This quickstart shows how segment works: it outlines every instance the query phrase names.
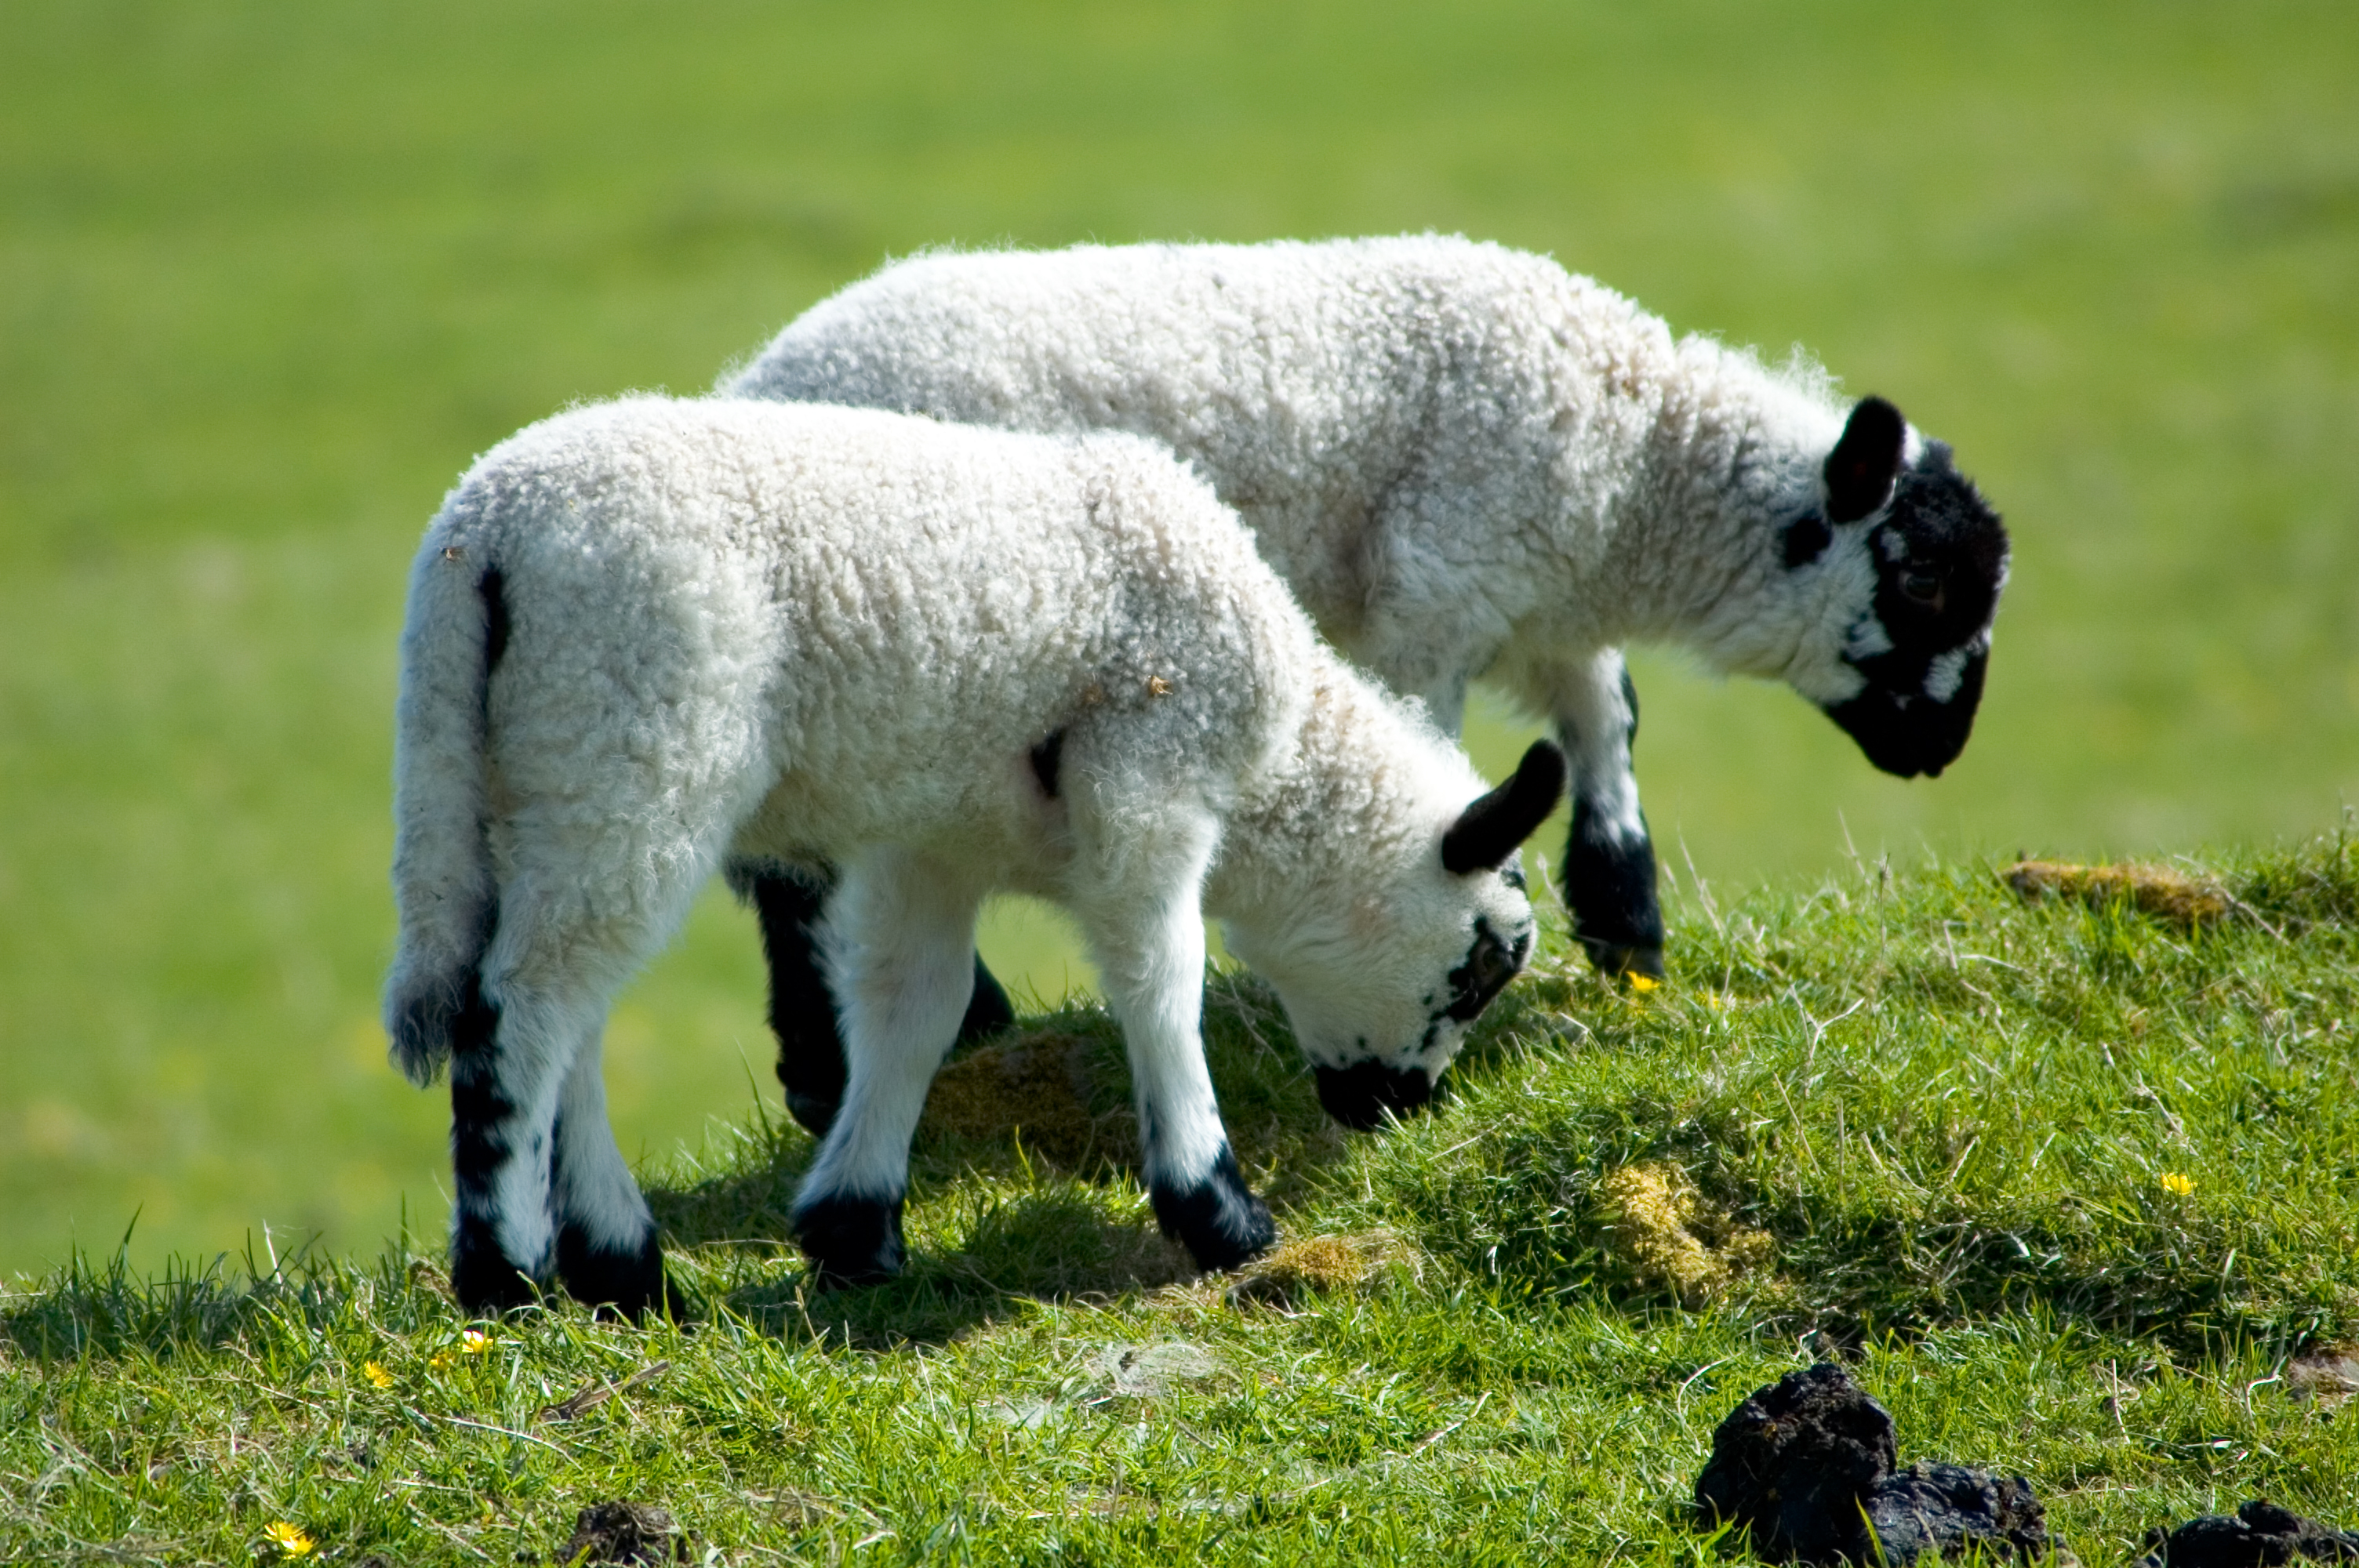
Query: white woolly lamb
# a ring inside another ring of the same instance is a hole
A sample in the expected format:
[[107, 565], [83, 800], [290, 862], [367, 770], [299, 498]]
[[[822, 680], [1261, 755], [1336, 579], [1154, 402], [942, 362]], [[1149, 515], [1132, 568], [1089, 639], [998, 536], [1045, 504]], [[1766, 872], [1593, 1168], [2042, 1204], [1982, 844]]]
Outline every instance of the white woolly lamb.
[[642, 1311], [666, 1291], [652, 1222], [608, 1130], [598, 1065], [602, 1020], [612, 991], [674, 931], [710, 873], [825, 862], [842, 877], [817, 934], [849, 1049], [849, 1087], [795, 1208], [798, 1235], [825, 1279], [869, 1281], [897, 1270], [908, 1137], [969, 996], [976, 907], [998, 888], [1058, 900], [1080, 920], [1128, 1042], [1147, 1182], [1159, 1221], [1209, 1267], [1237, 1263], [1274, 1237], [1230, 1153], [1198, 1040], [1205, 910], [1277, 989], [1330, 1101], [1371, 1119], [1424, 1098], [1472, 1020], [1531, 951], [1533, 925], [1516, 853], [1562, 787], [1561, 755], [1537, 746], [1516, 779], [1491, 794], [1444, 737], [1325, 650], [1233, 514], [1158, 446], [1128, 437], [1029, 438], [848, 408], [639, 398], [558, 416], [495, 448], [455, 487], [427, 534], [411, 579], [397, 731], [396, 884], [401, 938], [386, 1000], [397, 1059], [420, 1083], [451, 1064], [456, 1192], [453, 1284], [470, 1309], [516, 1303], [555, 1273], [581, 1298]]
[[[1333, 644], [1455, 730], [1468, 680], [1484, 676], [1552, 722], [1572, 760], [1573, 827], [1562, 881], [1579, 935], [1601, 968], [1662, 972], [1655, 862], [1630, 763], [1637, 706], [1618, 650], [1633, 640], [1681, 643], [1721, 670], [1786, 680], [1852, 734], [1877, 766], [1904, 776], [1939, 773], [1964, 745], [1983, 686], [1989, 633], [2008, 557], [2004, 529], [1939, 443], [1925, 440], [1880, 398], [1844, 409], [1813, 372], [1768, 370], [1752, 353], [1670, 330], [1625, 298], [1547, 258], [1454, 237], [1430, 235], [1308, 243], [1169, 244], [916, 255], [814, 306], [721, 386], [727, 394], [887, 407], [970, 423], [1034, 430], [1126, 429], [1166, 442], [1209, 477]], [[825, 1078], [833, 1043], [782, 1035], [782, 1078]], [[795, 937], [771, 925], [775, 985], [798, 985]]]

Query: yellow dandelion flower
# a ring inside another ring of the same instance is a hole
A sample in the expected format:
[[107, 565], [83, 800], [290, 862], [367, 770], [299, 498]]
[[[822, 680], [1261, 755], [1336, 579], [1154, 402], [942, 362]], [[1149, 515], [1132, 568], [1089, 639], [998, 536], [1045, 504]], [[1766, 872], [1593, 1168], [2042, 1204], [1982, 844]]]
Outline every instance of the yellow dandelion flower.
[[486, 1353], [491, 1346], [492, 1341], [489, 1336], [475, 1330], [467, 1330], [462, 1335], [460, 1349], [463, 1355], [479, 1355]]
[[266, 1527], [264, 1533], [266, 1540], [287, 1557], [305, 1557], [315, 1552], [317, 1542], [297, 1525], [287, 1521], [274, 1521]]
[[380, 1390], [389, 1389], [394, 1385], [395, 1379], [390, 1372], [380, 1363], [372, 1360], [364, 1364], [363, 1372], [368, 1381]]
[[1632, 991], [1643, 995], [1659, 989], [1661, 982], [1653, 977], [1638, 972], [1631, 972], [1626, 976]]
[[2178, 1172], [2165, 1172], [2160, 1178], [2160, 1184], [2165, 1190], [2176, 1195], [2188, 1196], [2193, 1192], [2195, 1184], [2190, 1177]]

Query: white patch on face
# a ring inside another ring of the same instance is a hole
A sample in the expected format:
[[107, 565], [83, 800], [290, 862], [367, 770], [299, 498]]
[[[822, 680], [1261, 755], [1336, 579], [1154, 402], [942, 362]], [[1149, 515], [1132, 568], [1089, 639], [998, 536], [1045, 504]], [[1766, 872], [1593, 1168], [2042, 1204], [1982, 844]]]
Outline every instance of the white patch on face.
[[1878, 546], [1886, 561], [1897, 564], [1904, 560], [1908, 554], [1908, 543], [1897, 531], [1886, 530], [1878, 536]]
[[1875, 656], [1890, 652], [1896, 645], [1881, 622], [1872, 611], [1864, 615], [1852, 626], [1845, 643], [1844, 653], [1846, 657], [1854, 661]]
[[1845, 660], [1867, 654], [1856, 645], [1856, 633], [1864, 617], [1873, 623], [1872, 608], [1879, 577], [1865, 529], [1846, 524], [1834, 528], [1832, 542], [1815, 565], [1791, 576], [1797, 589], [1787, 623], [1792, 640], [1781, 649], [1779, 661], [1749, 667], [1733, 665], [1729, 667], [1783, 680], [1805, 698], [1823, 708], [1837, 706], [1858, 696], [1867, 684], [1864, 676]]
[[1962, 685], [1964, 672], [1972, 655], [1970, 648], [1961, 647], [1937, 656], [1930, 663], [1923, 688], [1925, 695], [1934, 702], [1946, 704], [1955, 697]]

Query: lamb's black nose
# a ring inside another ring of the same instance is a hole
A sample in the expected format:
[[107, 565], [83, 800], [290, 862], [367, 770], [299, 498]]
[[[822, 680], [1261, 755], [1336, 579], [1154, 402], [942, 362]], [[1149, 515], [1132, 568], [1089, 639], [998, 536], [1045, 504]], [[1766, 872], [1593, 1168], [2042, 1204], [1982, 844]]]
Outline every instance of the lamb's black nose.
[[1322, 1106], [1334, 1119], [1353, 1130], [1367, 1130], [1381, 1125], [1387, 1111], [1403, 1118], [1425, 1107], [1433, 1097], [1433, 1081], [1421, 1067], [1398, 1072], [1371, 1059], [1344, 1069], [1321, 1066], [1316, 1069], [1318, 1093]]

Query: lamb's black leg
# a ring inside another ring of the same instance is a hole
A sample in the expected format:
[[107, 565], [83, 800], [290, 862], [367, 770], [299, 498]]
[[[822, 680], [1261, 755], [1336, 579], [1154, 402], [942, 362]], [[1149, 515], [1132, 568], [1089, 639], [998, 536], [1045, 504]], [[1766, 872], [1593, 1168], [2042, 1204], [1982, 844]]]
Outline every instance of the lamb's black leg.
[[1630, 759], [1639, 719], [1636, 694], [1618, 653], [1608, 653], [1592, 663], [1582, 699], [1560, 715], [1558, 730], [1571, 765], [1572, 821], [1562, 873], [1563, 893], [1574, 920], [1574, 931], [1594, 966], [1606, 974], [1631, 972], [1659, 978], [1663, 973], [1663, 927], [1658, 897], [1656, 861]]
[[498, 1011], [469, 984], [470, 994], [451, 1026], [451, 1087], [454, 1184], [451, 1285], [459, 1303], [472, 1314], [488, 1316], [536, 1302], [545, 1260], [510, 1258], [500, 1242], [500, 1176], [514, 1158], [547, 1162], [546, 1142], [518, 1151], [512, 1147], [520, 1133], [530, 1134], [519, 1122], [515, 1103], [503, 1089], [497, 1065]]
[[815, 1136], [824, 1136], [842, 1100], [846, 1079], [846, 1065], [832, 1001], [818, 965], [812, 929], [821, 914], [826, 889], [799, 876], [765, 871], [750, 879], [750, 896], [758, 915], [769, 975], [769, 1020], [779, 1046], [776, 1070], [791, 1115]]
[[[835, 1007], [818, 963], [814, 934], [830, 888], [816, 878], [764, 869], [745, 877], [740, 883], [757, 911], [770, 978], [769, 1018], [780, 1049], [776, 1069], [791, 1115], [815, 1136], [825, 1136], [842, 1102], [847, 1072]], [[974, 965], [974, 989], [958, 1034], [960, 1044], [974, 1042], [1014, 1023], [1013, 1009], [1002, 987], [978, 957]]]

